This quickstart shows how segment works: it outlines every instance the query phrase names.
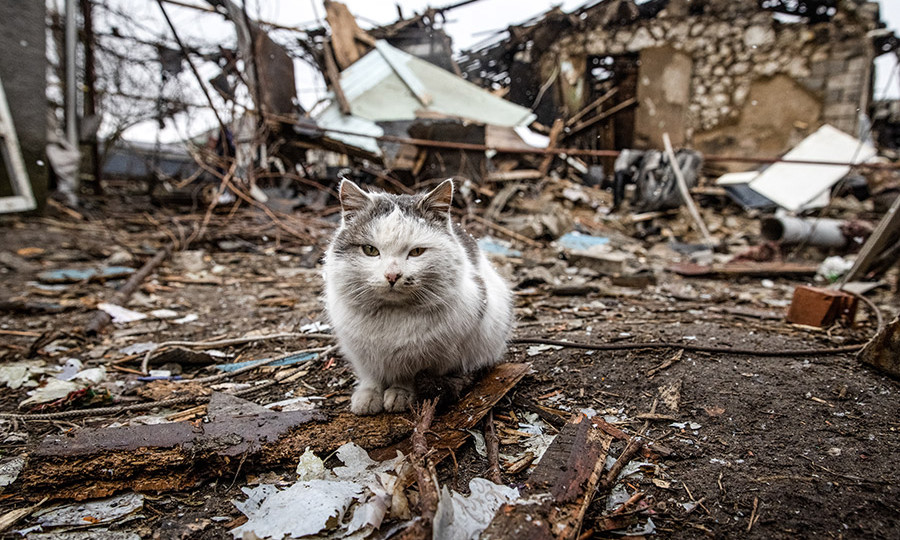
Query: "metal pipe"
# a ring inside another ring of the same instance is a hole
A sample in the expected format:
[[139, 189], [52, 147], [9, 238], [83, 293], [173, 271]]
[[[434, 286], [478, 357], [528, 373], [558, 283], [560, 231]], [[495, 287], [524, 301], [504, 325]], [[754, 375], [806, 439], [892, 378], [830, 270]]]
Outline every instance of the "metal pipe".
[[844, 247], [848, 243], [848, 239], [844, 234], [841, 228], [844, 222], [839, 220], [820, 218], [798, 218], [783, 216], [776, 216], [763, 219], [761, 225], [761, 234], [768, 241], [779, 242], [784, 245], [790, 245], [803, 244], [817, 247], [832, 248]]

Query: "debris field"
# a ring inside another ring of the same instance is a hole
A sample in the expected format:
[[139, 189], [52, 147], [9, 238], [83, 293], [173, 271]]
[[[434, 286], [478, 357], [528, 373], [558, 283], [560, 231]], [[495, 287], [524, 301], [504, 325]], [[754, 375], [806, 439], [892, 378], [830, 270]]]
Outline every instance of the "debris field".
[[[0, 24], [23, 56], [1, 59], [0, 134], [6, 175], [0, 183], [0, 537], [55, 540], [351, 538], [355, 539], [824, 538], [900, 537], [900, 124], [900, 102], [873, 94], [875, 58], [900, 54], [900, 41], [883, 20], [877, 3], [860, 1], [601, 0], [567, 11], [558, 6], [459, 51], [446, 30], [447, 18], [485, 0], [428, 8], [379, 26], [332, 0], [304, 27], [284, 26], [231, 0], [151, 2], [147, 25], [111, 0], [80, 0], [74, 22], [53, 6], [21, 6], [21, 28]], [[420, 377], [412, 411], [359, 417], [349, 410], [356, 377], [342, 356], [323, 306], [322, 256], [341, 219], [340, 181], [350, 179], [368, 189], [408, 195], [429, 189], [453, 177], [451, 212], [514, 290], [515, 329], [502, 362], [476, 373]], [[322, 81], [315, 104], [298, 99], [301, 61]], [[213, 127], [171, 144], [159, 134], [205, 116]], [[214, 43], [193, 34], [214, 18], [234, 34]], [[24, 32], [50, 39], [29, 71], [9, 62], [36, 60]], [[50, 127], [34, 117], [30, 99], [47, 95]], [[156, 142], [128, 139], [149, 122]]]

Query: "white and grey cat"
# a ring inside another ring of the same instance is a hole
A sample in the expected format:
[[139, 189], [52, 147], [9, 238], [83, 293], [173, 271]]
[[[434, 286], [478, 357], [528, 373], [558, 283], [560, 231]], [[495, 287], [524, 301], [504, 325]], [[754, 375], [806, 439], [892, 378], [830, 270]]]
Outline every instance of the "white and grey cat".
[[347, 179], [340, 184], [341, 223], [325, 255], [324, 272], [326, 308], [341, 351], [352, 365], [359, 381], [351, 400], [351, 410], [357, 414], [375, 414], [382, 411], [399, 412], [409, 408], [415, 397], [414, 379], [418, 372], [440, 375], [469, 372], [498, 362], [505, 351], [513, 325], [512, 296], [508, 286], [479, 249], [474, 239], [451, 220], [450, 210], [455, 185], [448, 179], [426, 194], [406, 195], [366, 192]]

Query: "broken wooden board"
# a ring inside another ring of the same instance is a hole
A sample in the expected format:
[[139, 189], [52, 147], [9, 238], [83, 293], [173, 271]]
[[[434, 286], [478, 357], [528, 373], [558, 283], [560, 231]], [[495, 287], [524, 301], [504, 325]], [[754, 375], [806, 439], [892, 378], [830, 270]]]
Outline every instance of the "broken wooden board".
[[817, 265], [794, 263], [773, 262], [775, 263], [737, 263], [705, 265], [686, 263], [669, 266], [668, 270], [677, 274], [688, 277], [729, 277], [733, 276], [764, 277], [770, 276], [781, 277], [797, 277], [814, 275], [818, 269]]
[[[435, 463], [449, 455], [450, 451], [460, 447], [469, 436], [467, 430], [479, 425], [483, 418], [506, 393], [514, 387], [531, 368], [529, 363], [504, 363], [496, 366], [475, 385], [470, 392], [449, 411], [435, 419], [429, 431], [429, 444], [431, 448], [437, 450], [436, 455], [431, 456]], [[398, 451], [406, 455], [412, 451], [412, 440], [408, 438], [396, 444], [370, 452], [372, 459], [383, 460], [395, 457]]]
[[897, 317], [871, 339], [857, 355], [859, 361], [877, 368], [894, 377], [900, 378], [900, 317]]
[[515, 538], [519, 540], [558, 539], [577, 538], [582, 520], [601, 477], [612, 438], [590, 419], [582, 415], [567, 422], [546, 452], [521, 491], [523, 498], [519, 503], [502, 505], [480, 539], [485, 540]]
[[199, 480], [232, 470], [243, 457], [257, 453], [264, 445], [278, 440], [287, 433], [311, 422], [323, 422], [327, 419], [322, 413], [306, 411], [276, 412], [233, 396], [216, 393], [209, 403], [210, 421], [196, 425], [186, 422], [75, 430], [45, 438], [29, 458], [27, 466], [20, 476], [24, 490], [36, 497], [45, 495], [55, 499], [84, 499], [107, 496], [121, 490], [152, 491], [179, 490], [194, 486]]
[[[195, 486], [203, 480], [266, 467], [294, 465], [299, 456], [308, 448], [321, 455], [331, 453], [343, 444], [351, 441], [379, 456], [395, 457], [397, 450], [409, 452], [408, 438], [414, 429], [409, 415], [385, 414], [363, 418], [347, 412], [328, 415], [307, 411], [277, 412], [232, 396], [217, 393], [209, 404], [209, 422], [195, 424], [187, 422], [75, 430], [61, 435], [48, 436], [32, 453], [20, 477], [24, 493], [33, 500], [43, 497], [81, 500], [107, 496], [126, 489], [155, 492], [184, 490]], [[433, 431], [442, 435], [440, 448], [457, 448], [468, 435], [463, 429], [474, 426], [531, 368], [526, 364], [501, 364], [488, 373], [464, 398], [435, 420]]]

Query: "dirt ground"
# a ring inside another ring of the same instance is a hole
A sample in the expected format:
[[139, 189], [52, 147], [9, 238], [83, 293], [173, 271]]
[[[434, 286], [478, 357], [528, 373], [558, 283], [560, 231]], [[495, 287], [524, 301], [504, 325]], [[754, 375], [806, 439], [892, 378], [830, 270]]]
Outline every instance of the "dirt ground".
[[[669, 450], [617, 484], [628, 495], [643, 491], [645, 504], [633, 531], [659, 538], [745, 537], [752, 538], [895, 538], [900, 536], [900, 466], [900, 383], [858, 363], [852, 354], [782, 357], [651, 349], [611, 352], [558, 349], [524, 344], [511, 346], [507, 360], [532, 363], [533, 369], [494, 410], [500, 426], [516, 430], [514, 419], [526, 415], [523, 403], [558, 411], [560, 419], [585, 410], [634, 435], [646, 425], [645, 438]], [[140, 312], [166, 308], [196, 320], [150, 319], [110, 327], [99, 338], [81, 335], [97, 302], [108, 299], [121, 280], [79, 282], [55, 288], [35, 285], [33, 272], [0, 269], [0, 297], [60, 303], [61, 313], [0, 312], [0, 365], [32, 357], [53, 365], [73, 356], [88, 366], [107, 366], [107, 384], [118, 403], [138, 402], [140, 356], [121, 352], [128, 345], [177, 339], [202, 340], [297, 331], [322, 319], [317, 261], [332, 226], [328, 218], [297, 217], [283, 225], [310, 232], [311, 240], [300, 240], [256, 210], [239, 210], [231, 216], [218, 212], [209, 223], [209, 233], [163, 263], [126, 306]], [[875, 329], [874, 317], [862, 306], [854, 328], [813, 329], [786, 324], [782, 317], [795, 286], [806, 282], [782, 278], [685, 279], [662, 269], [678, 256], [647, 243], [640, 254], [656, 281], [635, 287], [613, 286], [608, 277], [568, 264], [552, 246], [525, 249], [523, 255], [495, 260], [517, 288], [517, 337], [540, 337], [589, 343], [664, 342], [749, 348], [764, 352], [863, 344]], [[101, 267], [114, 255], [135, 268], [173, 238], [181, 243], [204, 216], [157, 209], [137, 196], [126, 201], [98, 201], [80, 217], [51, 208], [44, 217], [2, 218], [2, 247], [41, 270]], [[261, 481], [290, 483], [294, 469], [259, 471], [248, 465], [241, 473], [205, 483], [187, 493], [147, 493], [141, 517], [112, 525], [111, 530], [135, 532], [143, 538], [223, 538], [242, 518], [230, 500], [243, 497], [239, 488]], [[311, 361], [302, 378], [249, 395], [262, 405], [291, 396], [315, 396], [319, 410], [346, 410], [354, 379], [347, 365], [338, 357], [333, 361]], [[101, 427], [142, 414], [167, 415], [174, 409], [52, 421], [0, 419], [0, 459], [28, 453], [43, 437], [82, 426]], [[469, 443], [437, 469], [442, 483], [465, 494], [470, 478], [485, 475], [488, 463]], [[230, 361], [256, 359], [325, 342], [287, 339], [222, 348]], [[606, 492], [593, 500], [582, 528], [584, 537], [613, 538], [619, 533], [592, 531], [608, 509]], [[896, 292], [879, 288], [868, 295], [889, 319], [899, 311]], [[19, 413], [27, 388], [3, 389], [0, 412]], [[0, 514], [27, 504], [15, 484], [0, 494]], [[501, 454], [521, 455], [524, 439], [501, 436]], [[213, 374], [209, 367], [178, 365], [185, 377]], [[238, 383], [272, 376], [271, 369], [236, 376]], [[503, 473], [503, 482], [521, 485], [528, 473]], [[27, 517], [12, 528], [22, 531], [36, 522]], [[615, 442], [612, 453], [617, 456], [624, 444]]]

